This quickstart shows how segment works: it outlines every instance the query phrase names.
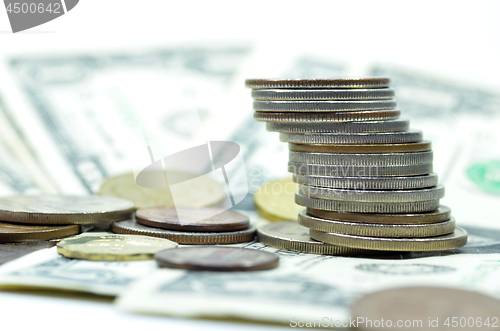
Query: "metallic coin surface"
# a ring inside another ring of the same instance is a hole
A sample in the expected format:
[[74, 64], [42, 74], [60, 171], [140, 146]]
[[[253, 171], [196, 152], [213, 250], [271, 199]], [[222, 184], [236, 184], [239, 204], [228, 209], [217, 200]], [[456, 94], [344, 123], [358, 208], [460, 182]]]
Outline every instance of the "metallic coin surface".
[[310, 153], [290, 151], [289, 154], [289, 161], [299, 163], [333, 165], [361, 165], [365, 166], [376, 165], [411, 165], [427, 163], [431, 163], [433, 159], [433, 152], [431, 151], [424, 152], [406, 153], [369, 154], [350, 154], [342, 153], [338, 154], [324, 153]]
[[284, 142], [303, 144], [332, 145], [341, 144], [351, 145], [366, 144], [386, 144], [407, 143], [418, 142], [422, 140], [422, 131], [405, 131], [403, 132], [390, 132], [368, 133], [310, 133], [306, 134], [294, 133], [280, 133], [280, 140]]
[[340, 189], [316, 187], [303, 185], [299, 185], [299, 192], [308, 197], [333, 200], [344, 201], [375, 202], [388, 202], [392, 203], [397, 202], [416, 202], [434, 200], [438, 200], [444, 197], [444, 185], [439, 185], [435, 187], [413, 190], [358, 190]]
[[352, 222], [386, 224], [427, 224], [443, 222], [449, 220], [451, 217], [451, 210], [449, 207], [441, 205], [437, 210], [429, 212], [421, 213], [393, 214], [358, 213], [352, 213], [332, 211], [322, 210], [310, 208], [307, 209], [307, 214], [324, 219]]
[[155, 253], [162, 250], [176, 248], [178, 244], [169, 240], [144, 236], [130, 235], [104, 234], [86, 234], [62, 240], [57, 245], [57, 249], [58, 253], [66, 257], [70, 258], [99, 261], [119, 261], [148, 260], [153, 259]]
[[377, 110], [392, 109], [396, 108], [397, 104], [395, 99], [390, 99], [388, 100], [333, 100], [311, 101], [279, 101], [257, 100], [253, 102], [253, 109], [258, 112], [264, 112], [268, 111], [273, 112], [317, 112], [348, 111], [371, 110]]
[[[199, 176], [190, 173], [175, 171], [169, 171], [165, 176], [182, 184], [176, 186], [175, 204], [178, 206], [198, 208], [210, 206], [219, 206], [226, 196], [226, 190], [221, 184], [204, 176]], [[99, 195], [108, 196], [114, 196], [127, 199], [133, 201], [136, 209], [157, 206], [174, 206], [172, 194], [168, 188], [147, 188], [139, 186], [136, 182], [133, 173], [127, 173], [106, 179], [102, 184], [99, 190]]]
[[[366, 295], [354, 302], [351, 315], [353, 320], [363, 317], [364, 321], [357, 325], [357, 329], [365, 331], [372, 330], [407, 330], [412, 329], [441, 331], [453, 329], [472, 330], [500, 330], [500, 323], [496, 323], [500, 309], [500, 300], [483, 294], [467, 290], [442, 287], [432, 287], [416, 286], [410, 287], [393, 288], [374, 292]], [[395, 322], [389, 327], [375, 327], [373, 323], [366, 323], [367, 320], [376, 321], [412, 321], [411, 326], [402, 324], [398, 326]], [[458, 327], [450, 327], [454, 320]], [[413, 321], [421, 321], [420, 325], [415, 325]], [[492, 327], [492, 318], [496, 325]]]
[[299, 144], [289, 143], [289, 150], [296, 152], [319, 153], [329, 153], [338, 154], [342, 153], [365, 154], [405, 153], [424, 152], [431, 151], [431, 142], [427, 141], [420, 141], [422, 142], [391, 144], [374, 144], [352, 145], [317, 145]]
[[0, 198], [0, 219], [4, 222], [52, 225], [71, 224], [85, 224], [117, 221], [129, 218], [134, 209], [133, 203], [127, 200], [114, 197], [92, 196], [77, 196], [36, 195], [32, 196], [16, 196]]
[[265, 245], [279, 249], [312, 254], [334, 255], [353, 256], [368, 254], [373, 254], [372, 252], [368, 251], [353, 249], [337, 246], [324, 244], [324, 243], [312, 240], [310, 238], [308, 229], [300, 225], [295, 221], [284, 221], [280, 222], [270, 223], [260, 227], [257, 230], [257, 235], [258, 241]]
[[221, 244], [228, 244], [252, 241], [255, 237], [255, 227], [251, 225], [249, 228], [243, 230], [223, 232], [190, 232], [169, 230], [144, 226], [140, 224], [134, 219], [113, 223], [111, 227], [112, 232], [122, 234], [131, 234], [142, 235], [161, 238], [165, 238], [181, 244], [196, 245]]
[[146, 226], [182, 231], [218, 232], [242, 230], [249, 226], [249, 218], [242, 214], [232, 211], [219, 208], [199, 208], [167, 207], [151, 207], [137, 210], [135, 217], [137, 222]]
[[467, 243], [467, 231], [457, 227], [451, 234], [441, 236], [422, 238], [388, 238], [378, 237], [358, 236], [342, 234], [321, 232], [314, 230], [310, 230], [310, 235], [313, 239], [334, 245], [353, 248], [373, 250], [392, 251], [434, 251], [449, 250], [459, 248], [463, 246]]
[[381, 77], [375, 77], [371, 78], [344, 78], [322, 79], [321, 78], [315, 79], [247, 79], [245, 82], [245, 86], [253, 89], [270, 89], [305, 88], [321, 89], [322, 88], [328, 89], [335, 88], [347, 88], [351, 89], [358, 88], [385, 88], [389, 87], [390, 79]]
[[394, 120], [400, 117], [400, 110], [374, 110], [372, 111], [327, 112], [254, 112], [254, 119], [260, 121], [278, 123], [331, 123], [340, 122], [363, 121], [371, 121]]
[[347, 201], [340, 201], [323, 199], [308, 197], [297, 191], [295, 200], [297, 204], [308, 208], [333, 211], [341, 212], [360, 213], [399, 213], [417, 213], [433, 211], [439, 208], [439, 200], [422, 201], [414, 202], [401, 202], [397, 203], [385, 202], [369, 202]]
[[21, 242], [31, 240], [49, 240], [63, 238], [75, 235], [80, 233], [80, 227], [77, 225], [53, 226], [26, 225], [22, 224], [13, 224], [0, 222], [0, 243]]
[[338, 132], [347, 133], [370, 132], [396, 132], [407, 131], [409, 128], [409, 121], [404, 119], [396, 119], [398, 120], [376, 121], [350, 122], [272, 122], [268, 122], [266, 125], [267, 130], [274, 132], [297, 133], [319, 133]]
[[254, 100], [363, 100], [386, 99], [390, 99], [394, 98], [394, 90], [391, 88], [384, 88], [380, 89], [253, 89], [251, 95]]
[[405, 238], [418, 237], [428, 237], [444, 235], [454, 232], [455, 227], [455, 221], [453, 218], [444, 222], [428, 224], [387, 224], [365, 223], [330, 220], [315, 217], [307, 214], [306, 211], [300, 211], [298, 221], [303, 226], [317, 231], [371, 237], [401, 237]]
[[400, 190], [426, 188], [436, 186], [438, 182], [437, 174], [433, 173], [428, 175], [401, 177], [349, 177], [345, 176], [341, 177], [294, 175], [293, 180], [297, 183], [303, 185], [346, 189], [363, 190]]
[[399, 177], [404, 176], [417, 176], [430, 174], [433, 170], [433, 163], [428, 163], [409, 165], [384, 165], [380, 166], [374, 165], [328, 165], [288, 162], [288, 171], [294, 174], [303, 175], [322, 176], [345, 177], [370, 177], [393, 176]]
[[234, 247], [220, 247], [206, 246], [204, 247], [185, 247], [172, 250], [167, 250], [156, 253], [155, 259], [160, 267], [164, 267], [194, 270], [231, 271], [246, 271], [272, 269], [278, 266], [279, 262], [279, 257], [275, 254], [253, 249]]
[[298, 189], [298, 185], [292, 181], [292, 178], [288, 177], [281, 179], [275, 180], [262, 185], [254, 195], [254, 201], [257, 212], [262, 216], [271, 221], [296, 220], [298, 212], [304, 208], [295, 203], [295, 193]]

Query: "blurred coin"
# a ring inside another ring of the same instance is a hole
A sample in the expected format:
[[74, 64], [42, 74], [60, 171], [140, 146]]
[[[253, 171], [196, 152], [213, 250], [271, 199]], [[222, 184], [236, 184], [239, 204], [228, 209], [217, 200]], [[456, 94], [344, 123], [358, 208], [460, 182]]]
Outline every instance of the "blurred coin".
[[259, 121], [278, 123], [282, 122], [285, 123], [325, 123], [340, 122], [363, 121], [371, 121], [394, 120], [400, 117], [400, 110], [368, 110], [366, 111], [332, 112], [254, 112], [254, 118]]
[[135, 217], [138, 223], [148, 226], [166, 229], [182, 231], [219, 232], [242, 230], [249, 227], [249, 218], [242, 214], [232, 211], [219, 208], [198, 208], [166, 207], [152, 207], [137, 210]]
[[[165, 176], [178, 182], [183, 184], [177, 186], [175, 205], [180, 206], [198, 208], [210, 206], [216, 206], [220, 205], [226, 196], [226, 191], [223, 185], [211, 179], [193, 174], [174, 171], [170, 171]], [[99, 194], [105, 196], [113, 196], [128, 199], [134, 202], [136, 208], [142, 208], [158, 206], [173, 206], [174, 204], [172, 195], [169, 188], [147, 188], [139, 186], [136, 182], [133, 173], [129, 173], [111, 177], [105, 180], [100, 187]]]
[[156, 252], [167, 249], [176, 248], [178, 244], [169, 240], [149, 237], [132, 235], [102, 234], [85, 234], [76, 237], [65, 239], [57, 244], [57, 249], [58, 253], [66, 257], [70, 258], [99, 261], [121, 261], [144, 260], [153, 259]]
[[280, 140], [284, 142], [303, 144], [332, 145], [343, 144], [349, 145], [368, 144], [386, 144], [407, 143], [418, 142], [422, 140], [422, 131], [405, 131], [403, 132], [391, 132], [369, 133], [310, 133], [306, 134], [296, 133], [280, 133]]
[[273, 112], [320, 112], [324, 111], [328, 112], [337, 111], [348, 111], [371, 110], [376, 110], [393, 109], [397, 106], [396, 99], [390, 99], [388, 100], [333, 100], [311, 101], [279, 101], [257, 100], [253, 102], [253, 109], [258, 112], [264, 112], [268, 111]]
[[258, 100], [355, 100], [360, 99], [364, 100], [381, 99], [390, 99], [394, 98], [394, 90], [391, 88], [383, 88], [379, 89], [299, 89], [254, 89], [251, 94], [253, 99]]
[[300, 211], [298, 220], [301, 225], [310, 229], [322, 232], [327, 232], [359, 236], [376, 237], [403, 237], [407, 238], [418, 237], [427, 237], [445, 235], [453, 232], [455, 228], [455, 221], [453, 218], [444, 222], [428, 224], [387, 224], [365, 223], [330, 220], [319, 218], [309, 215], [304, 211]]
[[[357, 325], [358, 330], [407, 330], [411, 329], [441, 331], [454, 329], [471, 330], [500, 330], [500, 325], [497, 321], [500, 310], [500, 300], [483, 294], [466, 290], [441, 287], [430, 287], [416, 286], [414, 287], [393, 288], [371, 293], [354, 302], [352, 309], [353, 319], [362, 322]], [[373, 323], [367, 325], [366, 320], [377, 321], [386, 320], [384, 327], [375, 327]], [[396, 325], [395, 321], [411, 321], [411, 325]], [[416, 320], [421, 321], [420, 325], [414, 324]], [[387, 325], [387, 321], [391, 321], [391, 325]], [[454, 322], [458, 324], [454, 327]]]
[[184, 247], [173, 250], [166, 250], [156, 253], [155, 259], [160, 267], [164, 267], [194, 270], [231, 271], [246, 271], [272, 269], [278, 266], [279, 258], [277, 255], [270, 253], [253, 249], [233, 247], [218, 247], [206, 246], [204, 247]]
[[63, 238], [81, 233], [78, 225], [54, 226], [44, 226], [30, 225], [12, 224], [0, 222], [0, 242], [4, 243], [11, 242], [19, 242], [31, 240], [47, 240]]
[[374, 154], [397, 153], [407, 153], [431, 151], [431, 141], [419, 141], [421, 142], [390, 144], [370, 144], [348, 145], [321, 145], [299, 144], [289, 143], [289, 150], [297, 152], [318, 153], [332, 153], [337, 154], [342, 153], [365, 154]]
[[13, 223], [48, 224], [60, 225], [61, 224], [85, 224], [117, 221], [129, 218], [134, 209], [133, 203], [130, 201], [113, 197], [91, 196], [58, 196], [42, 195], [40, 196], [17, 196], [0, 198], [0, 220]]
[[135, 219], [134, 219], [113, 223], [111, 229], [114, 233], [125, 234], [135, 234], [169, 239], [180, 244], [196, 245], [219, 244], [229, 244], [252, 241], [255, 237], [255, 228], [251, 225], [249, 228], [242, 230], [226, 232], [189, 232], [169, 230], [145, 226], [138, 223]]
[[313, 239], [334, 245], [352, 248], [373, 250], [392, 251], [434, 251], [449, 250], [459, 248], [465, 245], [467, 241], [467, 231], [457, 227], [452, 233], [447, 235], [423, 238], [386, 238], [378, 237], [358, 236], [343, 234], [322, 232], [314, 230], [310, 230], [310, 235]]
[[266, 89], [271, 88], [276, 89], [299, 88], [312, 88], [316, 89], [327, 88], [347, 88], [351, 89], [356, 88], [387, 88], [390, 82], [390, 78], [375, 77], [371, 78], [345, 78], [323, 79], [247, 79], [245, 82], [246, 87], [254, 89]]
[[288, 171], [294, 174], [299, 175], [324, 176], [343, 177], [343, 176], [350, 177], [370, 177], [393, 176], [399, 177], [404, 176], [413, 176], [426, 175], [432, 173], [432, 163], [428, 163], [408, 165], [335, 165], [313, 164], [304, 163], [288, 162]]
[[317, 241], [311, 240], [309, 234], [309, 229], [305, 228], [294, 221], [283, 221], [281, 222], [272, 223], [259, 227], [257, 230], [257, 235], [258, 241], [265, 245], [279, 249], [305, 253], [331, 255], [357, 256], [365, 254], [374, 254], [369, 251], [360, 250], [325, 244]]
[[254, 195], [254, 201], [257, 212], [262, 216], [272, 221], [293, 220], [297, 220], [298, 211], [302, 210], [304, 208], [295, 204], [295, 193], [299, 186], [293, 182], [291, 177], [286, 178], [275, 180], [262, 185]]
[[299, 184], [312, 186], [336, 188], [362, 190], [399, 190], [425, 188], [436, 186], [438, 182], [437, 175], [434, 173], [427, 175], [400, 177], [353, 177], [343, 176], [339, 177], [329, 176], [318, 176], [296, 175], [292, 176], [294, 181]]
[[439, 185], [435, 187], [412, 190], [358, 190], [340, 189], [316, 187], [303, 185], [299, 185], [299, 192], [308, 197], [332, 200], [345, 201], [374, 202], [388, 202], [392, 203], [401, 202], [417, 202], [422, 201], [437, 200], [444, 197], [444, 185]]
[[289, 154], [289, 162], [312, 164], [337, 165], [358, 165], [367, 166], [374, 165], [378, 166], [387, 165], [407, 165], [431, 163], [433, 159], [433, 151], [409, 153], [396, 153], [374, 154], [360, 154], [342, 153], [338, 154], [326, 153], [310, 153], [290, 151]]
[[268, 131], [291, 133], [321, 133], [338, 132], [347, 133], [370, 132], [399, 132], [408, 130], [410, 121], [402, 119], [396, 119], [398, 120], [376, 121], [348, 122], [269, 122], [265, 125]]
[[437, 210], [429, 212], [418, 213], [398, 214], [353, 213], [333, 211], [322, 210], [310, 208], [307, 209], [307, 214], [324, 219], [337, 220], [351, 222], [371, 223], [388, 224], [425, 224], [443, 222], [451, 218], [451, 211], [449, 207], [441, 205]]
[[297, 191], [295, 200], [297, 204], [308, 208], [333, 211], [355, 213], [406, 213], [417, 213], [433, 211], [439, 208], [439, 200], [422, 201], [414, 202], [398, 202], [394, 203], [390, 202], [369, 202], [347, 201], [342, 201], [321, 199], [306, 196]]

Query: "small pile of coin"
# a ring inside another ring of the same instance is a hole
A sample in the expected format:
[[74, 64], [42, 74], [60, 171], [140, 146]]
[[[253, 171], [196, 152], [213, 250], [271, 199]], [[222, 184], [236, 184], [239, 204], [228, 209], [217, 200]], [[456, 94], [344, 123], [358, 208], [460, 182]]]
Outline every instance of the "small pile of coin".
[[234, 211], [218, 208], [160, 207], [149, 207], [138, 209], [133, 217], [128, 220], [113, 223], [111, 229], [114, 233], [123, 234], [132, 234], [163, 238], [173, 241], [180, 244], [197, 245], [224, 244], [231, 244], [252, 241], [255, 237], [255, 227], [251, 225], [247, 216]]
[[431, 251], [457, 248], [466, 244], [467, 232], [456, 227], [448, 207], [440, 206], [439, 201], [444, 195], [444, 187], [437, 184], [437, 175], [432, 172], [433, 153], [430, 142], [422, 140], [421, 131], [409, 130], [409, 120], [399, 119], [400, 111], [395, 109], [394, 89], [389, 88], [389, 78], [361, 78], [357, 79], [252, 79], [246, 81], [246, 86], [251, 88], [254, 101], [255, 119], [266, 122], [268, 131], [280, 132], [280, 140], [290, 144], [288, 170], [294, 174], [294, 181], [300, 185], [296, 195], [296, 203], [308, 208], [298, 214], [299, 223], [308, 228], [312, 239], [328, 244], [353, 249], [384, 251]]

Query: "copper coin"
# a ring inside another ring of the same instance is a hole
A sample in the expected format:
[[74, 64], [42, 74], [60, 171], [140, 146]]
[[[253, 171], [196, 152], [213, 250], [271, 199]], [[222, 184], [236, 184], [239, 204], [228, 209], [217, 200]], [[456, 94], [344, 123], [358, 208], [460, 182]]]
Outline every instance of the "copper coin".
[[136, 215], [137, 222], [147, 226], [180, 231], [215, 232], [235, 231], [245, 229], [249, 227], [249, 217], [236, 212], [219, 208], [198, 208], [152, 207], [137, 210]]
[[56, 226], [42, 226], [32, 225], [12, 224], [0, 222], [0, 242], [4, 243], [11, 242], [19, 242], [31, 240], [49, 240], [68, 237], [69, 236], [75, 235], [80, 233], [80, 229], [78, 225]]
[[[436, 331], [445, 330], [476, 330], [480, 329], [499, 330], [500, 326], [499, 316], [500, 310], [500, 300], [483, 294], [465, 290], [440, 287], [407, 287], [403, 288], [395, 288], [376, 292], [366, 295], [352, 305], [352, 318], [358, 321], [357, 330], [432, 330]], [[398, 326], [397, 321], [403, 321]]]
[[253, 249], [233, 247], [220, 247], [206, 246], [204, 247], [186, 247], [161, 251], [155, 254], [155, 259], [160, 267], [164, 267], [184, 269], [197, 270], [228, 271], [242, 271], [263, 270], [277, 267], [279, 262], [279, 258], [276, 254]]
[[349, 154], [354, 153], [369, 154], [392, 153], [409, 153], [431, 151], [431, 141], [420, 141], [422, 142], [389, 144], [370, 144], [348, 145], [313, 145], [289, 143], [289, 151], [312, 153], [329, 153], [342, 154], [346, 153]]

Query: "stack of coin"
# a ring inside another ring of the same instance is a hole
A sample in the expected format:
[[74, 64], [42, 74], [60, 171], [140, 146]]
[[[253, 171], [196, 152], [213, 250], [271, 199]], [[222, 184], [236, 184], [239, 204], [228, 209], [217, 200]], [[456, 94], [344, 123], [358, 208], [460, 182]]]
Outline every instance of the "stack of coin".
[[252, 79], [245, 82], [251, 88], [254, 101], [255, 119], [266, 122], [268, 131], [280, 132], [280, 140], [289, 143], [289, 171], [294, 174], [294, 181], [300, 185], [296, 195], [296, 203], [308, 209], [298, 214], [299, 223], [309, 229], [310, 238], [327, 244], [356, 249], [383, 251], [422, 251], [451, 249], [465, 245], [468, 233], [456, 227], [448, 207], [440, 206], [439, 201], [444, 195], [444, 187], [437, 184], [437, 175], [432, 172], [433, 153], [430, 142], [422, 140], [421, 131], [409, 130], [409, 120], [399, 119], [400, 111], [395, 109], [394, 89], [389, 88], [389, 78], [360, 78], [356, 79]]
[[127, 220], [113, 223], [111, 228], [114, 233], [142, 235], [168, 239], [180, 244], [197, 245], [220, 244], [229, 244], [252, 241], [255, 236], [255, 227], [251, 225], [247, 216], [234, 211], [217, 208], [159, 207], [150, 207], [137, 210], [134, 218]]

